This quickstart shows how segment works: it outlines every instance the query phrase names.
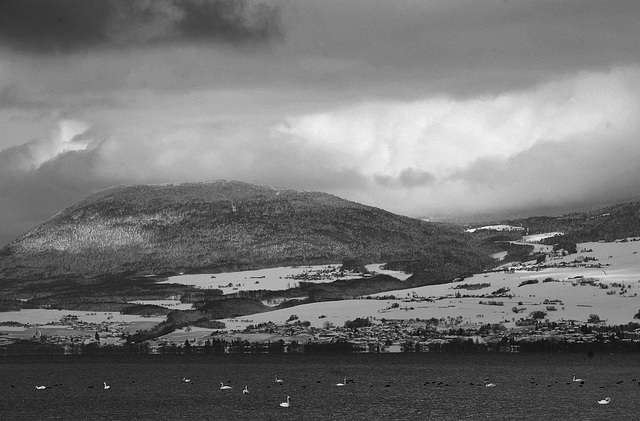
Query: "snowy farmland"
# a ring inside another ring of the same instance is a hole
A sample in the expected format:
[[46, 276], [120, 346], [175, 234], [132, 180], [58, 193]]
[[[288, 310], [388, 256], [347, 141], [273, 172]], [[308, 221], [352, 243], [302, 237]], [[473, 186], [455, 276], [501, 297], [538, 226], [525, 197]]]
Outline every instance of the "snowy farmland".
[[[352, 279], [361, 277], [361, 274], [339, 273], [340, 263], [331, 265], [301, 266], [293, 266], [234, 272], [211, 274], [189, 274], [170, 277], [162, 283], [170, 283], [195, 286], [199, 288], [208, 289], [216, 288], [221, 290], [226, 294], [242, 291], [253, 290], [284, 290], [298, 286], [300, 281], [320, 283], [332, 282], [339, 279]], [[385, 270], [381, 269], [382, 264], [371, 264], [366, 266], [368, 271], [383, 274], [387, 274], [401, 280], [405, 280], [411, 275], [403, 272]]]
[[[234, 319], [224, 319], [228, 329], [244, 329], [247, 325], [271, 321], [284, 324], [294, 313], [301, 320], [310, 322], [312, 326], [321, 327], [326, 320], [336, 325], [343, 325], [345, 321], [361, 317], [396, 319], [427, 319], [432, 318], [449, 320], [462, 319], [462, 323], [476, 324], [503, 323], [509, 328], [513, 328], [517, 319], [526, 318], [532, 311], [543, 311], [549, 321], [572, 320], [586, 322], [593, 313], [608, 324], [625, 324], [632, 321], [640, 306], [640, 241], [609, 243], [584, 243], [578, 245], [579, 253], [553, 259], [548, 264], [561, 264], [589, 258], [588, 263], [600, 263], [603, 268], [577, 267], [557, 267], [534, 271], [532, 261], [517, 270], [479, 274], [457, 283], [420, 287], [371, 295], [371, 299], [362, 299], [310, 304]], [[484, 298], [479, 295], [488, 295], [502, 288], [508, 288], [512, 298]], [[460, 286], [489, 284], [479, 289], [465, 289]], [[542, 282], [548, 278], [553, 278], [555, 282]], [[457, 293], [471, 297], [456, 297]], [[518, 309], [518, 314], [513, 311], [514, 307]]]
[[[640, 241], [635, 241], [578, 244], [579, 253], [547, 260], [546, 268], [537, 270], [533, 262], [502, 271], [477, 274], [460, 282], [392, 291], [352, 300], [316, 303], [224, 320], [228, 330], [242, 330], [248, 325], [266, 322], [284, 323], [293, 315], [315, 327], [322, 327], [327, 321], [338, 327], [358, 317], [371, 317], [375, 319], [436, 319], [448, 321], [457, 320], [464, 324], [504, 323], [506, 327], [513, 328], [518, 319], [527, 317], [532, 311], [543, 311], [549, 321], [572, 320], [584, 322], [593, 314], [610, 325], [632, 322], [640, 306]], [[338, 265], [305, 267], [289, 267], [210, 275], [184, 275], [170, 278], [167, 282], [196, 285], [202, 288], [217, 288], [221, 285], [235, 285], [222, 288], [225, 293], [253, 289], [277, 290], [295, 286], [297, 276], [323, 271], [333, 272]], [[163, 317], [145, 318], [110, 312], [83, 312], [63, 310], [24, 310], [19, 312], [0, 313], [0, 320], [41, 325], [57, 321], [66, 314], [77, 315], [80, 320], [93, 323], [107, 321], [128, 323], [162, 321]], [[168, 299], [159, 301], [138, 301], [138, 303], [162, 305], [170, 309], [190, 309], [191, 305]], [[383, 271], [378, 264], [368, 266], [369, 270], [388, 274], [404, 281], [409, 275], [403, 272]], [[502, 288], [508, 288], [511, 297], [482, 298]], [[330, 282], [336, 278], [328, 276], [315, 282]]]
[[[69, 310], [45, 309], [24, 309], [20, 311], [0, 312], [0, 322], [17, 322], [22, 324], [39, 325], [44, 325], [58, 322], [62, 318], [66, 316], [74, 316], [81, 322], [98, 324], [103, 322], [122, 323], [149, 322], [160, 322], [164, 320], [164, 317], [145, 317], [137, 315], [132, 315], [122, 314], [118, 312], [93, 312]], [[0, 330], [8, 330], [6, 326], [2, 326]]]

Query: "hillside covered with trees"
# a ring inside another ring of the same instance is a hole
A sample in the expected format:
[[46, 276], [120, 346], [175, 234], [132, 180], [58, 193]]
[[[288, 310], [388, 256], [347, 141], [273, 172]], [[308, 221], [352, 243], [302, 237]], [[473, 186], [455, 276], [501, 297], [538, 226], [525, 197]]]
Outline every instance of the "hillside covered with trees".
[[426, 222], [345, 200], [329, 194], [279, 189], [231, 181], [216, 181], [204, 183], [118, 186], [101, 191], [70, 207], [0, 250], [0, 287], [6, 293], [43, 290], [49, 293], [76, 290], [79, 285], [116, 282], [124, 288], [128, 279], [166, 276], [178, 273], [212, 273], [288, 265], [334, 263], [350, 258], [365, 262], [418, 261], [427, 269], [414, 283], [442, 282], [461, 275], [486, 269], [493, 263], [484, 249], [470, 245], [470, 237], [457, 227]]
[[510, 224], [522, 226], [530, 234], [561, 231], [563, 236], [549, 238], [543, 241], [548, 244], [555, 244], [561, 242], [577, 243], [595, 241], [604, 241], [608, 242], [629, 237], [640, 237], [640, 202], [629, 202], [595, 209], [590, 211], [578, 212], [556, 216], [532, 217], [509, 222]]

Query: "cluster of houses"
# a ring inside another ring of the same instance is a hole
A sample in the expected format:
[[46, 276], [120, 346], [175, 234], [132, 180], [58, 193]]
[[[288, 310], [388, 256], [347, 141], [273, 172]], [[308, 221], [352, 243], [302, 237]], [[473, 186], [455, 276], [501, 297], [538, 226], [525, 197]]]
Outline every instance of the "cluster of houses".
[[327, 323], [321, 328], [311, 327], [306, 322], [295, 321], [291, 323], [278, 324], [271, 322], [248, 327], [242, 332], [229, 333], [221, 331], [184, 341], [172, 341], [167, 338], [150, 342], [150, 353], [184, 352], [186, 346], [191, 352], [216, 353], [308, 353], [331, 352], [366, 353], [485, 352], [558, 351], [596, 349], [640, 351], [640, 324], [625, 326], [606, 326], [597, 319], [586, 322], [573, 321], [549, 322], [541, 321], [516, 329], [507, 330], [502, 324], [465, 324], [462, 318], [449, 318], [445, 319], [415, 320], [365, 319], [347, 322], [345, 326], [337, 327]]
[[577, 268], [600, 269], [604, 269], [610, 265], [607, 263], [598, 262], [595, 258], [581, 255], [576, 257], [573, 261], [567, 261], [555, 259], [542, 259], [534, 264], [535, 263], [530, 263], [516, 262], [500, 266], [494, 269], [487, 270], [486, 272], [501, 273], [514, 273], [518, 271], [538, 272], [547, 269], [558, 269]]
[[[624, 326], [607, 326], [595, 316], [587, 321], [567, 321], [551, 322], [540, 320], [508, 330], [501, 324], [468, 323], [461, 317], [449, 317], [438, 319], [383, 319], [371, 318], [349, 321], [343, 326], [334, 326], [328, 321], [321, 327], [313, 327], [307, 322], [294, 319], [282, 324], [271, 322], [248, 326], [245, 330], [235, 332], [186, 329], [182, 331], [186, 336], [166, 335], [139, 345], [135, 352], [156, 353], [308, 353], [341, 352], [356, 353], [499, 352], [558, 351], [594, 349], [640, 351], [640, 324], [634, 322]], [[123, 353], [130, 344], [127, 340], [126, 324], [113, 322], [89, 323], [79, 320], [77, 316], [67, 315], [54, 324], [38, 330], [32, 339], [37, 342], [61, 349], [66, 353], [100, 352], [100, 349], [111, 350], [118, 347]], [[68, 330], [69, 334], [63, 334], [62, 329]]]
[[58, 321], [52, 322], [41, 328], [36, 330], [32, 339], [38, 342], [54, 346], [64, 347], [69, 349], [92, 345], [98, 346], [103, 345], [121, 345], [125, 343], [125, 332], [127, 328], [127, 323], [106, 321], [99, 323], [92, 323], [81, 320], [77, 315], [65, 315]]

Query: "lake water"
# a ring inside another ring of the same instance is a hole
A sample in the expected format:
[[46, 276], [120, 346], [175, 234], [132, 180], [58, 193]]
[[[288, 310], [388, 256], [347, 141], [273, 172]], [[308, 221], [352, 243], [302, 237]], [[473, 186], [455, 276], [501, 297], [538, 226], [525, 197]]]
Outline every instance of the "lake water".
[[[65, 356], [0, 357], [0, 420], [257, 420], [326, 420], [330, 419], [371, 420], [613, 420], [637, 419], [640, 412], [640, 356], [633, 354], [594, 355], [592, 359], [582, 354], [558, 355], [541, 354], [481, 355], [358, 355], [340, 356], [278, 355], [170, 356]], [[583, 385], [570, 381], [573, 373], [586, 380]], [[610, 405], [599, 405], [597, 401], [608, 396], [612, 399]], [[290, 395], [290, 408], [278, 406]], [[232, 386], [232, 390], [219, 390], [220, 382]], [[493, 388], [481, 386], [486, 379], [496, 384]], [[346, 377], [346, 387], [334, 386]], [[275, 382], [275, 374], [285, 381], [281, 385]], [[102, 387], [105, 381], [112, 387], [108, 391]], [[46, 385], [48, 389], [36, 390], [36, 385]], [[241, 392], [246, 385], [250, 392], [247, 396]], [[183, 376], [192, 380], [188, 383], [181, 383]]]

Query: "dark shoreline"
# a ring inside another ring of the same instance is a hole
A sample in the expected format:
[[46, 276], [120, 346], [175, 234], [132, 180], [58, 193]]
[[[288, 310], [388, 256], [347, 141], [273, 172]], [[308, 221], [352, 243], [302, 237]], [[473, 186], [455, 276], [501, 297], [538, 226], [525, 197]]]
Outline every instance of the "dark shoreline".
[[308, 360], [318, 363], [339, 361], [345, 363], [357, 365], [397, 363], [422, 365], [441, 364], [519, 364], [532, 361], [554, 363], [574, 362], [581, 365], [588, 364], [607, 364], [640, 365], [640, 359], [636, 353], [618, 352], [620, 353], [595, 353], [591, 356], [584, 353], [488, 353], [478, 354], [412, 353], [348, 354], [310, 355], [306, 354], [226, 354], [214, 355], [194, 354], [190, 355], [180, 354], [148, 355], [150, 354], [128, 355], [121, 354], [87, 355], [8, 355], [0, 357], [0, 365], [6, 364], [39, 363], [45, 364], [90, 363], [130, 363], [211, 364], [215, 365], [238, 364], [287, 364], [292, 362]]

